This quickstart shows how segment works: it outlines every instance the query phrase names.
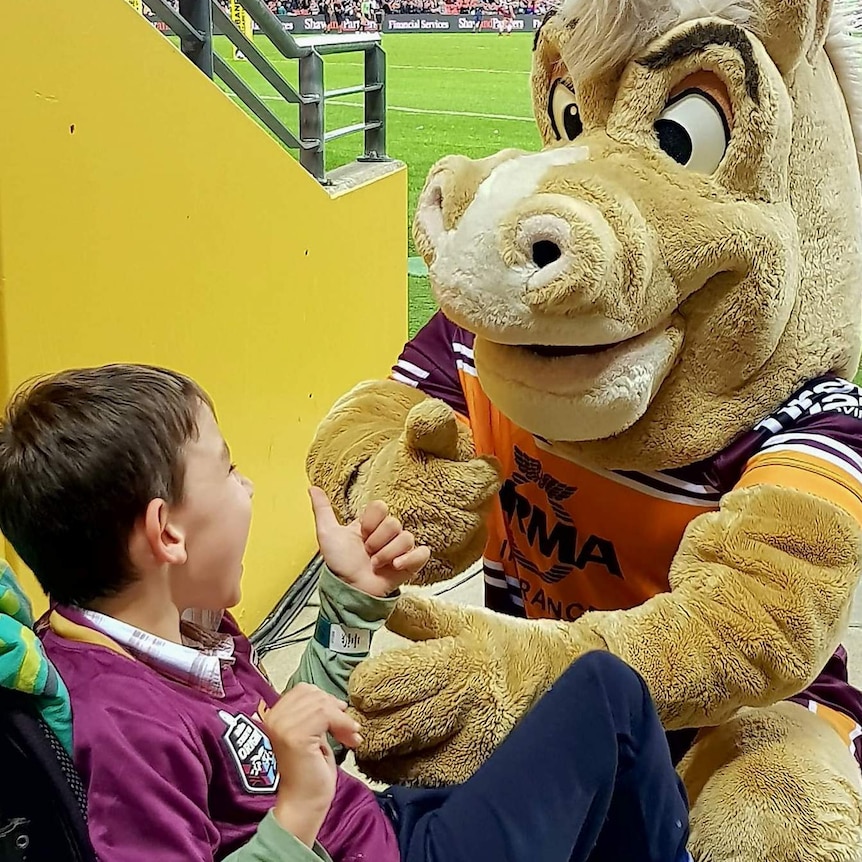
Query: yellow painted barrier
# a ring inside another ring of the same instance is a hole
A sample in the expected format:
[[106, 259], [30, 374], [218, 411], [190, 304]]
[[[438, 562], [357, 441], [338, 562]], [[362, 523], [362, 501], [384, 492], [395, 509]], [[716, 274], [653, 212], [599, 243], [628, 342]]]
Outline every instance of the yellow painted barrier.
[[[26, 378], [67, 367], [118, 361], [141, 361], [172, 366], [198, 378], [216, 400], [222, 425], [240, 466], [256, 481], [255, 515], [239, 617], [247, 630], [257, 625], [316, 551], [302, 465], [314, 427], [334, 399], [360, 378], [385, 374], [406, 335], [405, 213], [407, 176], [403, 169], [333, 198], [129, 5], [118, 0], [42, 0], [0, 4], [0, 257], [0, 382], [3, 398]], [[24, 572], [21, 577], [35, 598], [37, 588]]]

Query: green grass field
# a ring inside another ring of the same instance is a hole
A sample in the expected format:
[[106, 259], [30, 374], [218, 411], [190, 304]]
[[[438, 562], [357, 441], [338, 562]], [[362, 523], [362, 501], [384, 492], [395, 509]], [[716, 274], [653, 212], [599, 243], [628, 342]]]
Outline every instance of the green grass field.
[[[480, 158], [506, 147], [537, 149], [540, 143], [532, 116], [529, 83], [532, 35], [516, 34], [506, 37], [489, 34], [394, 34], [385, 36], [383, 45], [387, 55], [388, 154], [408, 164], [409, 201], [407, 217], [409, 221], [430, 167], [441, 157], [452, 152]], [[233, 66], [292, 131], [298, 131], [297, 107], [286, 104], [247, 62], [230, 60]], [[325, 88], [329, 90], [363, 83], [363, 60], [360, 54], [325, 57]], [[362, 96], [354, 95], [326, 102], [326, 129], [331, 130], [362, 121]], [[426, 320], [434, 307], [425, 277], [409, 277], [411, 334]], [[332, 141], [327, 147], [327, 169], [347, 163], [361, 153], [362, 139], [358, 134]], [[297, 85], [297, 62], [282, 59], [265, 38], [256, 43], [290, 83]], [[224, 57], [231, 57], [227, 40], [216, 38], [216, 48]], [[415, 254], [410, 237], [406, 257]]]

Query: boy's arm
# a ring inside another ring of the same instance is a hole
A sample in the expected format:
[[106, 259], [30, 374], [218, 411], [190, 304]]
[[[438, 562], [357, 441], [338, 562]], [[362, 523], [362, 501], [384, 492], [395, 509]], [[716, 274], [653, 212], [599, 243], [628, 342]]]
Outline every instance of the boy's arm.
[[341, 581], [324, 565], [319, 584], [320, 609], [314, 635], [303, 653], [299, 666], [288, 682], [285, 691], [302, 682], [309, 683], [342, 700], [346, 700], [348, 681], [354, 669], [369, 653], [372, 636], [385, 622], [395, 605], [399, 594], [386, 598], [373, 597]]
[[281, 827], [270, 810], [260, 824], [257, 831], [248, 842], [225, 858], [223, 862], [332, 862], [331, 857], [316, 841], [312, 850], [293, 835]]

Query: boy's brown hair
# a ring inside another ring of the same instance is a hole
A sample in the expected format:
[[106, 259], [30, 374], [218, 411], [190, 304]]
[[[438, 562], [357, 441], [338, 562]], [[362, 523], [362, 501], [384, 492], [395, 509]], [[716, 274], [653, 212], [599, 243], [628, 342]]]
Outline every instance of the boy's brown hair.
[[10, 401], [0, 428], [0, 529], [53, 601], [85, 607], [96, 599], [116, 594], [136, 578], [127, 550], [131, 529], [153, 498], [177, 504], [182, 499], [184, 472], [183, 448], [197, 433], [197, 413], [202, 403], [212, 408], [209, 398], [194, 381], [173, 371], [146, 365], [110, 365], [62, 372], [23, 387]]

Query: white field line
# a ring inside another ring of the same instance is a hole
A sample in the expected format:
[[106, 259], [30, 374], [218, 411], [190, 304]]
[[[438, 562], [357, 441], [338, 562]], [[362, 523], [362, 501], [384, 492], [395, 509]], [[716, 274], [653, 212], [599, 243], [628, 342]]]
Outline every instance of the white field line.
[[[524, 75], [528, 76], [531, 74], [529, 70], [508, 70], [462, 67], [434, 66], [403, 65], [387, 64], [387, 68], [406, 70], [414, 69], [422, 71], [438, 71], [464, 73], [483, 73], [505, 75]], [[347, 66], [364, 67], [363, 63], [346, 61], [336, 64]]]
[[[387, 105], [387, 110], [392, 111], [420, 115], [432, 115], [455, 116], [493, 120], [514, 121], [534, 123], [534, 118], [513, 115], [472, 112], [449, 110], [426, 109], [401, 106]], [[327, 104], [358, 108], [364, 107], [363, 102], [352, 102], [342, 101], [336, 98], [327, 102]], [[264, 95], [258, 97], [265, 101], [284, 101], [280, 96]], [[236, 97], [231, 92], [231, 96]]]
[[[465, 73], [483, 73], [503, 75], [522, 75], [527, 76], [531, 74], [530, 70], [493, 69], [470, 67], [459, 67], [428, 65], [401, 65], [388, 63], [386, 68], [404, 70], [435, 71]], [[334, 66], [359, 67], [364, 69], [364, 63], [351, 61], [344, 61], [332, 64]], [[276, 58], [269, 61], [275, 65], [281, 65], [296, 64], [295, 60], [284, 58]]]

